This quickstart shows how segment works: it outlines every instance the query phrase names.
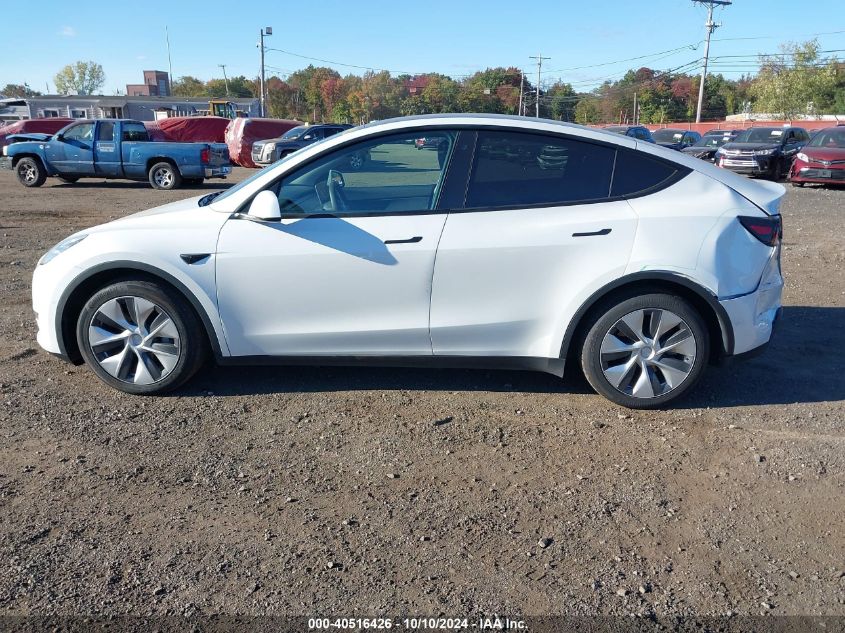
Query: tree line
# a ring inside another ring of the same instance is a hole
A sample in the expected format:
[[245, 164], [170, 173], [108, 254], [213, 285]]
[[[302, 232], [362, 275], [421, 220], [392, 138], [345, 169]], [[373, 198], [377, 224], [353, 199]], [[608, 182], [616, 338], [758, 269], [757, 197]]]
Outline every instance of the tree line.
[[[266, 82], [268, 116], [315, 122], [320, 121], [360, 124], [368, 121], [406, 115], [454, 112], [473, 112], [534, 115], [537, 105], [537, 85], [516, 67], [491, 68], [457, 79], [438, 73], [393, 76], [387, 71], [342, 75], [332, 68], [310, 65], [285, 77], [270, 76]], [[759, 56], [759, 70], [731, 80], [718, 73], [709, 74], [705, 86], [702, 114], [704, 119], [719, 120], [730, 114], [753, 111], [792, 118], [804, 114], [845, 113], [845, 65], [834, 57], [824, 57], [816, 40], [803, 43], [783, 45], [779, 54]], [[634, 121], [635, 111], [638, 122], [654, 124], [695, 120], [700, 77], [697, 73], [662, 71], [644, 67], [628, 71], [621, 79], [606, 81], [591, 91], [577, 91], [572, 84], [559, 80], [540, 86], [538, 107], [541, 117], [587, 124]], [[204, 81], [192, 76], [182, 76], [172, 82], [172, 94], [185, 97], [253, 97], [259, 94], [259, 81], [242, 76]], [[86, 94], [102, 86], [105, 77], [99, 64], [79, 62], [62, 69], [55, 79], [59, 91]], [[25, 86], [8, 84], [0, 93], [9, 96], [32, 96], [38, 93]]]

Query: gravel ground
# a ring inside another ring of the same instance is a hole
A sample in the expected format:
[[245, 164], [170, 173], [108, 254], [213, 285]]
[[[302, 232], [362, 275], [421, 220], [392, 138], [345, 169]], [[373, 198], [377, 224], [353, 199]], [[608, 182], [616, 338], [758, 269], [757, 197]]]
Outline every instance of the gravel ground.
[[710, 372], [694, 395], [672, 411], [634, 412], [615, 407], [575, 381], [517, 372], [318, 368], [207, 368], [188, 387], [169, 397], [138, 398], [105, 388], [85, 367], [68, 366], [37, 348], [29, 295], [31, 271], [42, 253], [70, 232], [220, 185], [162, 193], [132, 182], [53, 184], [27, 191], [8, 172], [0, 174], [0, 434], [0, 615], [208, 615], [317, 615], [638, 614], [673, 617], [737, 614], [845, 615], [845, 433], [843, 427], [845, 324], [845, 189], [789, 189], [785, 204], [785, 311], [781, 330], [764, 356]]

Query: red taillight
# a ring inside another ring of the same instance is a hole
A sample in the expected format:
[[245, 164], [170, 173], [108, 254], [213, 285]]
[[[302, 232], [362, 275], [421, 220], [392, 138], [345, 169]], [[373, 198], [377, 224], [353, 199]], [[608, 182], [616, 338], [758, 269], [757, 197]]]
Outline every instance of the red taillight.
[[745, 216], [739, 216], [738, 219], [745, 229], [761, 242], [766, 245], [772, 247], [776, 245], [782, 236], [782, 226], [780, 216], [764, 218]]
[[203, 164], [209, 163], [210, 152], [209, 148], [205, 148], [201, 150], [200, 159]]

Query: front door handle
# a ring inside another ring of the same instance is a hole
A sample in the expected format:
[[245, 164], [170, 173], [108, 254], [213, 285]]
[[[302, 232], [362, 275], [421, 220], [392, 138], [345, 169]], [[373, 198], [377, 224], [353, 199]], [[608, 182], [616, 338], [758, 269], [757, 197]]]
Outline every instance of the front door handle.
[[610, 227], [603, 229], [591, 232], [587, 232], [573, 233], [572, 236], [575, 237], [600, 236], [608, 235], [611, 231]]
[[423, 240], [422, 236], [417, 236], [406, 239], [400, 239], [384, 240], [384, 244], [394, 244], [417, 243]]

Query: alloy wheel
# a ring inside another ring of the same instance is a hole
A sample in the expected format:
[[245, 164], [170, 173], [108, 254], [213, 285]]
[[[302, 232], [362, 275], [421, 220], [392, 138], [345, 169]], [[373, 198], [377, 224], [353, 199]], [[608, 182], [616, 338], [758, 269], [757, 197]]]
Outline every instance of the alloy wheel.
[[173, 180], [173, 173], [168, 169], [163, 167], [155, 170], [153, 177], [155, 182], [159, 187], [163, 188], [167, 188], [172, 184]]
[[35, 167], [30, 163], [24, 163], [19, 166], [18, 171], [20, 177], [27, 183], [33, 183], [37, 178], [37, 173]]
[[697, 351], [696, 340], [688, 324], [678, 315], [668, 310], [647, 308], [634, 311], [622, 317], [607, 331], [602, 340], [600, 353], [602, 372], [609, 383], [621, 393], [637, 398], [652, 398], [663, 395], [679, 387], [689, 376], [693, 369]]
[[173, 371], [179, 359], [181, 346], [179, 333], [173, 320], [162, 307], [147, 299], [135, 296], [121, 296], [107, 301], [96, 310], [88, 328], [88, 343], [92, 354], [102, 369], [118, 380], [139, 385], [148, 385], [161, 381]]

